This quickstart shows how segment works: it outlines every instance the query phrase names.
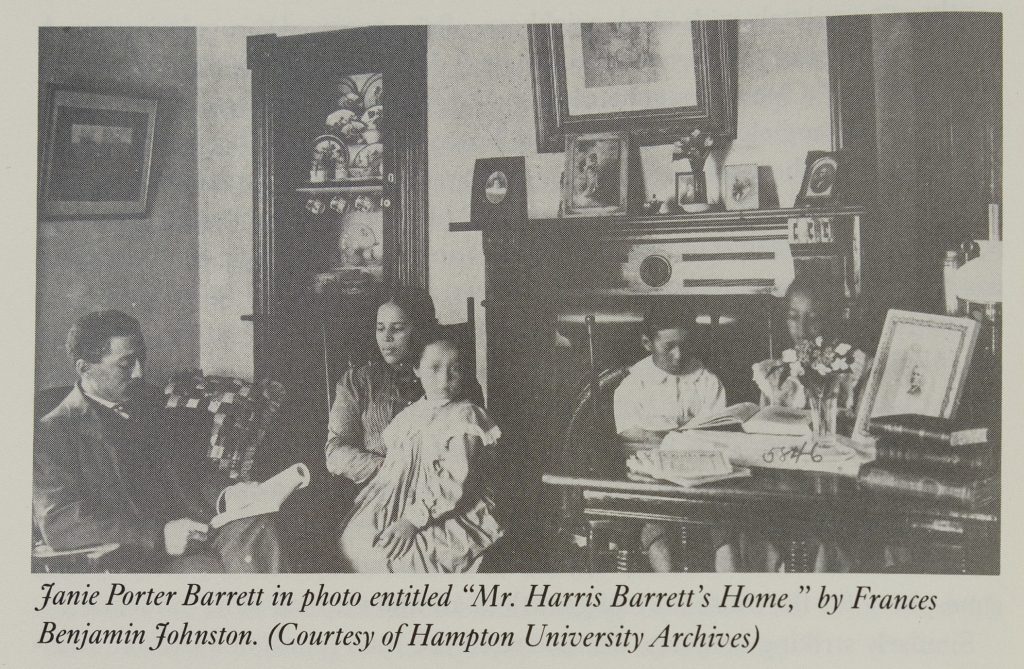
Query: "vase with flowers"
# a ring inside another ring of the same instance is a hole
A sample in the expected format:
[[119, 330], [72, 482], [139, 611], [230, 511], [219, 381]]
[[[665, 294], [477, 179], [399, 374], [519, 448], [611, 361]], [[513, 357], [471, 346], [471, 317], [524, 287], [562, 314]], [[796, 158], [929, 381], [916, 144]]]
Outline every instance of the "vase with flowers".
[[715, 143], [714, 136], [697, 127], [688, 135], [675, 142], [673, 149], [673, 160], [688, 159], [694, 179], [694, 202], [684, 206], [684, 210], [694, 213], [708, 210], [707, 184], [704, 169], [706, 160]]
[[812, 340], [802, 340], [782, 354], [781, 364], [783, 377], [792, 376], [798, 380], [805, 391], [811, 412], [812, 435], [816, 444], [827, 445], [835, 442], [837, 412], [839, 391], [845, 377], [851, 373], [855, 358], [855, 349], [849, 344], [837, 340], [829, 341], [820, 336]]

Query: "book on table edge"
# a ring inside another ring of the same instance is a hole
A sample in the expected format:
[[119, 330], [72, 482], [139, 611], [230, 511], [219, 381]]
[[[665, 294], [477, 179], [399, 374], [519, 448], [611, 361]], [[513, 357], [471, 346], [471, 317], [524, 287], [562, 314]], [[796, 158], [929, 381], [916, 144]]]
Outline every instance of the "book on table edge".
[[899, 495], [924, 501], [946, 502], [973, 509], [984, 506], [999, 497], [999, 478], [997, 474], [973, 474], [954, 473], [918, 468], [911, 468], [885, 463], [873, 462], [861, 467], [857, 480], [862, 489]]
[[952, 446], [964, 446], [988, 443], [992, 435], [988, 427], [982, 426], [967, 427], [945, 418], [912, 414], [901, 414], [870, 418], [868, 431], [877, 437], [903, 441], [907, 443], [916, 443]]
[[976, 472], [991, 472], [999, 469], [999, 460], [996, 446], [989, 444], [975, 444], [968, 446], [950, 446], [927, 443], [907, 443], [901, 440], [893, 440], [883, 437], [876, 444], [876, 462], [906, 467], [922, 466], [930, 469], [950, 471], [956, 470]]

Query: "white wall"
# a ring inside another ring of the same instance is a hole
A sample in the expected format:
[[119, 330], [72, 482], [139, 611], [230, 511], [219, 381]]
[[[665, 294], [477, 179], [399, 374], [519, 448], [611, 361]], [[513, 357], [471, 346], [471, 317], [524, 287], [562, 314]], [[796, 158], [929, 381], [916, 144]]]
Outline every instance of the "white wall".
[[[473, 165], [476, 158], [510, 155], [526, 155], [530, 216], [553, 217], [557, 211], [563, 154], [537, 154], [536, 147], [527, 30], [525, 25], [430, 26], [428, 55], [429, 197], [430, 289], [443, 323], [465, 320], [465, 297], [476, 296], [478, 304], [484, 297], [484, 263], [480, 233], [449, 233], [449, 222], [468, 220]], [[250, 80], [245, 64], [245, 36], [253, 34], [285, 31], [268, 28], [199, 28], [198, 37], [200, 280], [200, 330], [203, 367], [207, 372], [252, 375], [252, 326], [237, 319], [252, 308], [251, 117]], [[799, 186], [807, 150], [831, 148], [825, 18], [800, 18], [739, 21], [738, 137], [726, 151], [708, 162], [710, 192], [717, 194], [716, 172], [723, 163], [756, 163], [773, 167], [782, 206], [791, 204]], [[666, 199], [675, 189], [670, 147], [646, 147], [642, 153], [647, 191]], [[484, 325], [486, 310], [478, 309], [478, 370], [482, 383], [486, 380]]]
[[[430, 288], [442, 320], [456, 321], [464, 318], [465, 297], [472, 295], [481, 301], [485, 289], [481, 233], [448, 232], [448, 222], [469, 220], [471, 171], [477, 158], [511, 155], [526, 156], [529, 211], [531, 217], [555, 217], [560, 196], [558, 186], [564, 154], [537, 154], [527, 30], [525, 25], [432, 26], [429, 33], [428, 67], [429, 91]], [[740, 20], [738, 43], [738, 138], [707, 162], [709, 196], [718, 198], [717, 174], [722, 164], [754, 163], [773, 167], [782, 206], [791, 205], [801, 182], [806, 152], [815, 149], [829, 150], [831, 142], [825, 18]], [[675, 192], [670, 146], [643, 147], [641, 154], [647, 192], [665, 200]], [[485, 377], [484, 318], [479, 318], [477, 336], [481, 383]]]
[[246, 64], [246, 37], [269, 32], [284, 36], [337, 28], [321, 27], [222, 27], [197, 29], [198, 105], [199, 293], [200, 364], [205, 373], [250, 378], [253, 372], [253, 346], [252, 323], [239, 320], [242, 315], [252, 313], [252, 258], [253, 254], [251, 76]]

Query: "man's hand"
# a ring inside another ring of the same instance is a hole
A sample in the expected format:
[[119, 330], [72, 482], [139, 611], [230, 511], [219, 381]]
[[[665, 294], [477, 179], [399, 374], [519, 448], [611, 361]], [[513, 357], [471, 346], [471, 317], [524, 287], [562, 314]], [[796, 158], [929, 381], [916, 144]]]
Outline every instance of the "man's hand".
[[181, 518], [167, 523], [164, 527], [164, 539], [165, 551], [170, 555], [177, 556], [183, 554], [190, 540], [199, 541], [206, 541], [208, 525], [188, 518]]
[[378, 545], [386, 552], [389, 559], [395, 559], [405, 554], [413, 545], [418, 528], [405, 518], [400, 518], [382, 531], [373, 544]]

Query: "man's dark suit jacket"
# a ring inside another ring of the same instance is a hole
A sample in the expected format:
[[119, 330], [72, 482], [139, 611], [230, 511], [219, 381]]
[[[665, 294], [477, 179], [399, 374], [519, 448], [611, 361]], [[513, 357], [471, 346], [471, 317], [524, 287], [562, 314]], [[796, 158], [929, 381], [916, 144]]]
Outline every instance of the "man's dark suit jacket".
[[33, 476], [33, 509], [35, 522], [47, 544], [56, 551], [116, 542], [148, 552], [162, 553], [163, 527], [168, 521], [188, 516], [204, 523], [213, 515], [213, 502], [225, 483], [205, 475], [207, 468], [190, 460], [186, 451], [201, 452], [201, 448], [181, 449], [179, 441], [181, 436], [162, 411], [160, 396], [148, 388], [128, 419], [89, 398], [76, 386], [58, 407], [41, 419], [36, 430]]

